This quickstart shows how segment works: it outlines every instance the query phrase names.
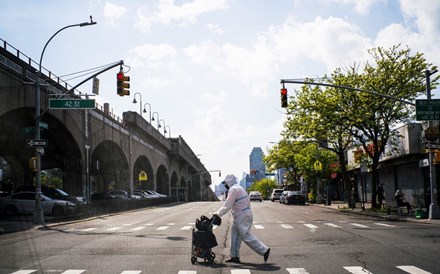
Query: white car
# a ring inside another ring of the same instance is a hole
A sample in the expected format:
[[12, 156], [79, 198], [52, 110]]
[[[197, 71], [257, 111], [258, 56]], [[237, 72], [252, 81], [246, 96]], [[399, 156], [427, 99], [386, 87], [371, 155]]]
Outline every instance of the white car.
[[[35, 200], [36, 192], [25, 191], [23, 192], [19, 192], [0, 199], [0, 211], [9, 216], [20, 214], [32, 214], [35, 210]], [[58, 200], [52, 199], [42, 194], [41, 199], [42, 199], [41, 206], [43, 211], [45, 215], [50, 215], [59, 216], [76, 212], [76, 205], [71, 202], [63, 200]]]
[[261, 203], [262, 201], [261, 193], [258, 191], [251, 191], [249, 194], [251, 202], [253, 200], [259, 200]]

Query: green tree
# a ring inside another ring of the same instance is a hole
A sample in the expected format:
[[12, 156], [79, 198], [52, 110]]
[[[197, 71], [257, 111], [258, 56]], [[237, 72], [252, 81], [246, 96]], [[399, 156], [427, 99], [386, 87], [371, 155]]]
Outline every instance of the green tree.
[[270, 196], [272, 189], [278, 188], [278, 186], [275, 180], [267, 178], [263, 178], [263, 179], [256, 181], [246, 190], [249, 191], [259, 191], [263, 197], [267, 197]]
[[[372, 206], [376, 208], [376, 192], [379, 176], [378, 169], [380, 157], [384, 151], [386, 145], [397, 133], [392, 129], [396, 124], [408, 122], [413, 119], [414, 107], [401, 101], [388, 99], [392, 97], [408, 101], [413, 101], [425, 91], [425, 77], [423, 71], [433, 66], [427, 63], [422, 53], [411, 54], [410, 48], [401, 49], [399, 44], [388, 49], [384, 49], [380, 47], [368, 50], [374, 60], [373, 64], [367, 63], [360, 72], [356, 64], [351, 66], [346, 73], [336, 70], [331, 79], [333, 84], [340, 85], [346, 85], [364, 90], [377, 92], [389, 97], [383, 97], [369, 93], [338, 90], [345, 95], [339, 97], [340, 103], [335, 107], [335, 111], [340, 114], [342, 118], [349, 122], [349, 126], [346, 127], [371, 160], [372, 182]], [[433, 88], [437, 85], [438, 76], [432, 80]]]

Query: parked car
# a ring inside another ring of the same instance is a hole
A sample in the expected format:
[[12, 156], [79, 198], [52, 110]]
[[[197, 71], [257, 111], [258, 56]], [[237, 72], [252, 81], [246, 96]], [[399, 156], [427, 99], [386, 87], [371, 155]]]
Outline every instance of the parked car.
[[262, 197], [260, 192], [258, 191], [252, 191], [249, 193], [250, 199], [251, 201], [256, 200], [260, 200], [258, 201], [262, 202]]
[[94, 193], [91, 195], [91, 199], [92, 201], [103, 200], [107, 200], [118, 199], [118, 198], [108, 193]]
[[117, 198], [118, 199], [130, 199], [129, 194], [127, 191], [121, 190], [108, 190], [103, 193], [109, 194]]
[[282, 194], [284, 190], [282, 189], [274, 189], [272, 192], [271, 197], [270, 195], [270, 199], [273, 203], [275, 200], [279, 200], [281, 195]]
[[[20, 214], [30, 214], [34, 212], [35, 208], [35, 202], [36, 192], [24, 191], [7, 196], [0, 199], [0, 211], [9, 216]], [[67, 214], [76, 213], [76, 204], [63, 200], [52, 199], [42, 194], [41, 206], [44, 214], [47, 215], [61, 216]]]
[[145, 190], [145, 192], [150, 193], [148, 194], [155, 196], [153, 197], [162, 198], [166, 198], [167, 196], [168, 195], [161, 194], [153, 190]]
[[294, 204], [305, 205], [305, 195], [300, 191], [288, 191], [283, 199], [283, 203], [288, 205], [289, 204]]
[[[77, 197], [73, 196], [58, 188], [50, 187], [45, 185], [41, 185], [41, 192], [46, 196], [52, 199], [68, 201], [80, 206], [81, 205], [85, 205], [86, 201], [84, 197]], [[25, 185], [16, 188], [14, 193], [25, 191], [35, 192], [35, 186]]]

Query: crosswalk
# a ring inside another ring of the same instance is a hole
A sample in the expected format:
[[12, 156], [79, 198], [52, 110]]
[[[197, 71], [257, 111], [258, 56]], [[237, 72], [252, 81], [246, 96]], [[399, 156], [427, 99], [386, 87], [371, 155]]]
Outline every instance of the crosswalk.
[[[406, 273], [413, 274], [429, 274], [433, 273], [411, 265], [399, 265], [394, 267], [399, 269]], [[345, 266], [341, 268], [341, 273], [364, 274], [372, 274], [374, 273], [360, 266]], [[93, 273], [93, 270], [71, 269], [66, 270], [45, 270], [44, 273], [74, 274], [84, 274]], [[312, 272], [308, 272], [305, 268], [300, 268], [296, 267], [294, 268], [286, 268], [281, 272], [288, 274], [313, 274]], [[252, 274], [252, 269], [241, 268], [239, 269], [231, 269], [229, 274]], [[30, 269], [28, 270], [19, 270], [9, 274], [32, 274], [41, 273], [41, 270]], [[148, 271], [136, 270], [125, 270], [119, 273], [122, 274], [138, 274], [149, 273]], [[176, 274], [193, 274], [202, 273], [202, 271], [199, 272], [195, 270], [179, 270]], [[221, 273], [227, 273], [226, 271]]]
[[[354, 229], [384, 229], [388, 228], [390, 229], [399, 227], [397, 225], [384, 222], [358, 223], [342, 221], [340, 222], [317, 222], [299, 221], [295, 223], [276, 222], [278, 223], [254, 223], [253, 226], [255, 230], [273, 229], [277, 227], [281, 229], [291, 230], [298, 229], [306, 229], [311, 231], [315, 231], [318, 229], [330, 228], [331, 229], [345, 229], [349, 228]], [[98, 233], [102, 232], [113, 233], [111, 232], [119, 233], [136, 232], [148, 230], [163, 231], [174, 229], [185, 230], [191, 230], [195, 225], [195, 223], [191, 222], [189, 223], [180, 224], [172, 223], [150, 223], [122, 224], [109, 227], [94, 227], [90, 226], [84, 227], [75, 227], [68, 229], [68, 231], [75, 232], [93, 232]], [[217, 230], [217, 225], [212, 228]]]

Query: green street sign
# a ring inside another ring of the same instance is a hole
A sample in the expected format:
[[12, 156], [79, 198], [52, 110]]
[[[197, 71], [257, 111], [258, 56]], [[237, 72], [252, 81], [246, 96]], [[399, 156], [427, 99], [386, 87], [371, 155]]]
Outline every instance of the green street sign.
[[416, 120], [419, 121], [427, 121], [440, 120], [440, 99], [417, 99], [416, 102]]
[[95, 100], [93, 99], [49, 99], [49, 108], [52, 109], [94, 109], [95, 107]]

